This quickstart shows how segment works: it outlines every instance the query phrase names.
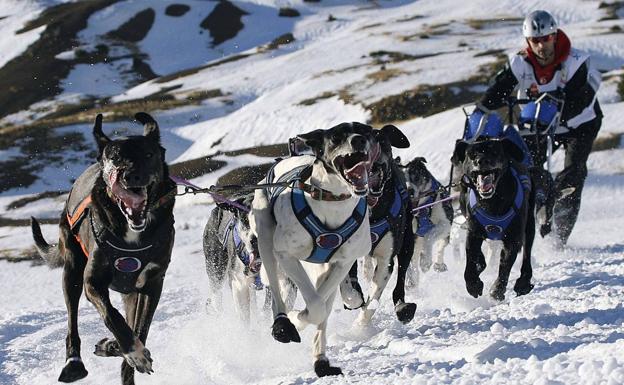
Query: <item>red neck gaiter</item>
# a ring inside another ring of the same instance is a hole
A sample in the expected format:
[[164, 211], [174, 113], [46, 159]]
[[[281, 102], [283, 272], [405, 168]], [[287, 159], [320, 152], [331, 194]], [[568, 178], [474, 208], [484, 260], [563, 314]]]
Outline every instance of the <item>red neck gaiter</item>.
[[526, 49], [528, 59], [534, 69], [539, 85], [545, 84], [551, 81], [559, 64], [566, 60], [570, 52], [571, 44], [569, 39], [563, 31], [559, 29], [557, 32], [557, 36], [555, 46], [555, 58], [553, 62], [546, 66], [542, 66], [538, 61], [534, 53], [529, 46]]

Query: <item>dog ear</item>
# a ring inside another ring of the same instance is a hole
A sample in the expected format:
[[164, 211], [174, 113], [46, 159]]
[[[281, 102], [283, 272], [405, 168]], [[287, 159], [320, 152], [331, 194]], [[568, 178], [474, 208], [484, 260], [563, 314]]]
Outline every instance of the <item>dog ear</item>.
[[160, 143], [160, 136], [159, 127], [156, 121], [148, 114], [144, 112], [140, 112], [135, 115], [135, 119], [144, 125], [144, 133], [143, 135]]
[[522, 162], [525, 158], [525, 154], [522, 149], [518, 146], [511, 140], [506, 138], [501, 141], [505, 152], [509, 157], [518, 162]]
[[407, 148], [411, 145], [408, 139], [396, 126], [392, 125], [386, 125], [380, 129], [386, 136], [389, 140], [392, 147], [399, 148]]
[[425, 157], [417, 157], [413, 160], [415, 161], [423, 163], [427, 163], [427, 161]]
[[94, 125], [93, 130], [94, 137], [97, 143], [99, 156], [101, 156], [106, 146], [111, 140], [103, 133], [102, 126], [103, 115], [99, 113], [96, 117]]
[[301, 140], [308, 147], [312, 149], [317, 156], [323, 152], [323, 144], [324, 130], [319, 129], [303, 134], [297, 135], [297, 138]]
[[463, 162], [465, 157], [466, 148], [468, 147], [468, 143], [462, 140], [457, 140], [456, 142], [454, 151], [451, 160], [454, 164], [458, 164]]

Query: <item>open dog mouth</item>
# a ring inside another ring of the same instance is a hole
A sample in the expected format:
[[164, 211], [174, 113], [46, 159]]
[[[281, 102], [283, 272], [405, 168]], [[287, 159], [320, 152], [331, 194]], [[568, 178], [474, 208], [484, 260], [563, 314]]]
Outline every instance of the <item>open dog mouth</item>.
[[131, 230], [137, 232], [143, 231], [147, 224], [146, 214], [148, 191], [146, 186], [127, 187], [118, 177], [118, 171], [113, 171], [109, 176], [109, 184], [112, 194], [116, 200], [119, 208], [125, 217]]
[[473, 180], [475, 184], [477, 191], [482, 198], [487, 199], [493, 196], [496, 186], [497, 174], [496, 170], [490, 170], [486, 171], [479, 171], [473, 173]]
[[365, 195], [368, 193], [369, 177], [369, 172], [371, 165], [370, 158], [366, 153], [360, 152], [335, 157], [334, 164], [337, 170], [339, 170], [343, 177], [353, 188], [356, 195]]
[[369, 175], [369, 189], [367, 199], [369, 206], [374, 207], [383, 193], [384, 186], [386, 181], [387, 175], [383, 168], [375, 163]]

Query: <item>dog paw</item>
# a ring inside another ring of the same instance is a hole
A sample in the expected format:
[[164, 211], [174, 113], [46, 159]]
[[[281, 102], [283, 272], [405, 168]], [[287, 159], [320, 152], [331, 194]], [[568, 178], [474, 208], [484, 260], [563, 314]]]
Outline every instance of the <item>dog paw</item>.
[[314, 370], [318, 377], [332, 376], [341, 375], [343, 374], [341, 368], [337, 367], [330, 366], [328, 359], [320, 359], [314, 362]]
[[347, 310], [354, 310], [362, 307], [365, 303], [362, 290], [359, 284], [356, 279], [347, 278], [340, 286], [340, 291], [343, 302], [344, 308]]
[[444, 263], [435, 263], [433, 266], [434, 271], [439, 272], [446, 272], [448, 269], [447, 265]]
[[534, 285], [530, 283], [530, 280], [526, 280], [519, 278], [516, 282], [514, 286], [514, 291], [518, 296], [525, 295], [531, 292], [534, 287]]
[[404, 324], [409, 323], [414, 317], [417, 306], [415, 303], [406, 303], [400, 300], [395, 306], [395, 311], [398, 320]]
[[145, 373], [149, 374], [153, 373], [152, 366], [153, 361], [150, 353], [148, 349], [144, 347], [143, 343], [137, 338], [135, 338], [134, 343], [132, 347], [129, 352], [123, 354], [125, 361], [132, 367], [141, 373]]
[[494, 300], [499, 301], [503, 301], [505, 298], [506, 284], [503, 284], [497, 279], [494, 284], [490, 291], [490, 295]]
[[272, 337], [279, 342], [285, 343], [294, 342], [298, 343], [302, 341], [297, 330], [285, 314], [279, 314], [275, 319], [272, 328]]
[[105, 357], [118, 357], [122, 356], [121, 350], [117, 341], [113, 339], [104, 338], [98, 342], [95, 346], [94, 354], [98, 356]]
[[79, 357], [70, 357], [67, 361], [61, 372], [61, 373], [58, 379], [59, 382], [70, 383], [81, 379], [87, 377], [88, 373], [82, 361]]
[[473, 281], [466, 281], [466, 287], [469, 294], [475, 298], [477, 298], [482, 295], [484, 286], [484, 284], [481, 280], [477, 278], [477, 280]]
[[431, 267], [432, 264], [432, 260], [430, 258], [426, 258], [423, 256], [425, 255], [421, 256], [419, 264], [422, 272], [428, 272]]

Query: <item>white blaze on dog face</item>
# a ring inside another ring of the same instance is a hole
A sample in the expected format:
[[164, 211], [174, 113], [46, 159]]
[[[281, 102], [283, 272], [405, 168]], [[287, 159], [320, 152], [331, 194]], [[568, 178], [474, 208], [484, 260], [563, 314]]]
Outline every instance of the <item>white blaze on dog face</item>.
[[297, 136], [297, 139], [301, 141], [313, 151], [317, 159], [321, 161], [329, 173], [339, 175], [353, 194], [362, 196], [368, 192], [368, 178], [373, 162], [379, 154], [379, 148], [372, 135], [372, 127], [360, 123], [354, 122], [340, 124], [327, 130], [317, 130]]
[[431, 182], [432, 176], [427, 169], [425, 165], [426, 161], [425, 158], [417, 157], [411, 161], [404, 169], [408, 186], [408, 190], [413, 199], [418, 203], [420, 195], [431, 187]]

